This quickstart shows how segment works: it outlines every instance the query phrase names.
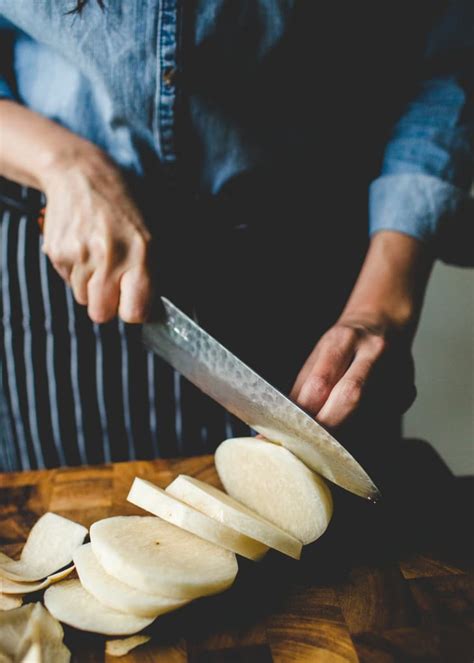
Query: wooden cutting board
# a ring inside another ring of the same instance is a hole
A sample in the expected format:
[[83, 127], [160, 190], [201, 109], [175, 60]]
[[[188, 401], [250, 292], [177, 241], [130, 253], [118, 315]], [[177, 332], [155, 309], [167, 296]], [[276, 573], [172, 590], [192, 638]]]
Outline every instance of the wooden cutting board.
[[[474, 651], [473, 579], [472, 560], [465, 536], [472, 524], [468, 494], [472, 486], [472, 479], [453, 479], [427, 446], [411, 441], [410, 459], [402, 456], [391, 474], [405, 473], [385, 489], [385, 505], [375, 506], [335, 490], [335, 516], [325, 537], [306, 549], [299, 563], [272, 552], [260, 564], [240, 560], [240, 572], [234, 587], [224, 594], [195, 602], [178, 612], [160, 618], [150, 629], [152, 641], [119, 660], [104, 656], [105, 638], [66, 628], [66, 640], [75, 661], [88, 663], [117, 660], [129, 662], [203, 663], [264, 662], [290, 663], [321, 662], [335, 663], [363, 661], [378, 663], [421, 661], [472, 662]], [[179, 473], [186, 473], [219, 486], [211, 456], [186, 459], [130, 462], [111, 465], [0, 475], [0, 549], [9, 554], [17, 554], [37, 518], [48, 509], [88, 526], [104, 516], [141, 513], [125, 501], [133, 477], [142, 476], [164, 487]], [[416, 462], [423, 471], [423, 487], [419, 481]]]

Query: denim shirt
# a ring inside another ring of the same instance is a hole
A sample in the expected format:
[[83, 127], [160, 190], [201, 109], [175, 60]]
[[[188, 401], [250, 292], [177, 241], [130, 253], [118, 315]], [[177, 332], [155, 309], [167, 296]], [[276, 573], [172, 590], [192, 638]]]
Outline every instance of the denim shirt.
[[464, 209], [474, 178], [474, 114], [472, 104], [474, 48], [474, 4], [468, 0], [449, 2], [413, 2], [318, 3], [313, 0], [198, 0], [192, 4], [175, 0], [110, 0], [102, 11], [95, 0], [89, 0], [81, 16], [66, 13], [75, 3], [65, 0], [0, 0], [0, 96], [18, 101], [98, 144], [123, 168], [143, 178], [151, 177], [158, 164], [165, 172], [184, 163], [193, 165], [193, 188], [215, 197], [239, 175], [276, 169], [305, 170], [308, 181], [314, 166], [314, 182], [334, 176], [341, 191], [353, 176], [369, 191], [369, 221], [371, 234], [384, 229], [402, 232], [427, 242], [436, 241]]

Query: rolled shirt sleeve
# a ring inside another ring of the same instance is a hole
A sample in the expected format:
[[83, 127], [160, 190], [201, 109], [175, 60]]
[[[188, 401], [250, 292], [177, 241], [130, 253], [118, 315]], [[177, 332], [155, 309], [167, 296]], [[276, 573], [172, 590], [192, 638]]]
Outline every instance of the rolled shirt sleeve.
[[381, 230], [389, 230], [401, 232], [425, 242], [430, 242], [436, 237], [439, 226], [450, 218], [455, 217], [459, 211], [465, 207], [469, 195], [466, 191], [439, 178], [421, 173], [408, 173], [395, 175], [384, 175], [376, 179], [370, 186], [369, 207], [370, 233], [374, 233]]
[[[466, 23], [468, 32], [453, 29], [453, 15], [444, 18], [444, 30], [438, 27], [429, 46], [429, 61], [425, 70], [433, 75], [421, 83], [416, 94], [395, 127], [385, 150], [380, 176], [371, 183], [369, 195], [369, 222], [371, 234], [383, 230], [392, 230], [410, 235], [422, 241], [436, 243], [440, 234], [447, 238], [446, 226], [452, 225], [451, 241], [456, 241], [456, 219], [462, 216], [463, 232], [465, 231], [465, 212], [474, 180], [474, 111], [473, 107], [474, 67], [474, 10], [466, 10], [467, 4], [461, 1], [454, 4], [459, 12], [465, 11], [472, 16], [473, 21]], [[450, 39], [446, 39], [446, 30], [450, 31]], [[443, 46], [438, 50], [434, 40]]]

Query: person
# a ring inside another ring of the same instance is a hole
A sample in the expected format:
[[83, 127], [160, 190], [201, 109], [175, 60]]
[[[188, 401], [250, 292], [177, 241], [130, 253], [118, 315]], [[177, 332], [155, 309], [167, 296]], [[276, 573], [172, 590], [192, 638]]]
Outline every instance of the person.
[[[474, 11], [470, 2], [315, 3], [310, 0], [201, 1], [191, 4], [170, 0], [123, 1], [0, 0], [1, 42], [0, 115], [0, 173], [2, 181], [1, 256], [2, 469], [25, 469], [210, 452], [226, 436], [246, 433], [246, 428], [141, 347], [140, 328], [158, 294], [164, 294], [251, 366], [296, 401], [366, 463], [400, 437], [400, 416], [415, 396], [410, 349], [433, 259], [465, 260], [466, 249], [462, 237], [473, 174], [472, 68]], [[46, 204], [42, 235], [35, 221]]]

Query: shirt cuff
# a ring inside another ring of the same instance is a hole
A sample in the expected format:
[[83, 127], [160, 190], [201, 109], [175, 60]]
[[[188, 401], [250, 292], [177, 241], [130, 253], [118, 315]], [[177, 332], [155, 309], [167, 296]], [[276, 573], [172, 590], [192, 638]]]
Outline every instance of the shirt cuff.
[[397, 231], [414, 237], [422, 241], [429, 242], [435, 237], [439, 226], [443, 220], [455, 214], [461, 203], [465, 202], [468, 195], [465, 191], [436, 177], [428, 175], [411, 173], [412, 174], [384, 175], [371, 182], [369, 194], [369, 230], [371, 235], [379, 231], [386, 230]]

